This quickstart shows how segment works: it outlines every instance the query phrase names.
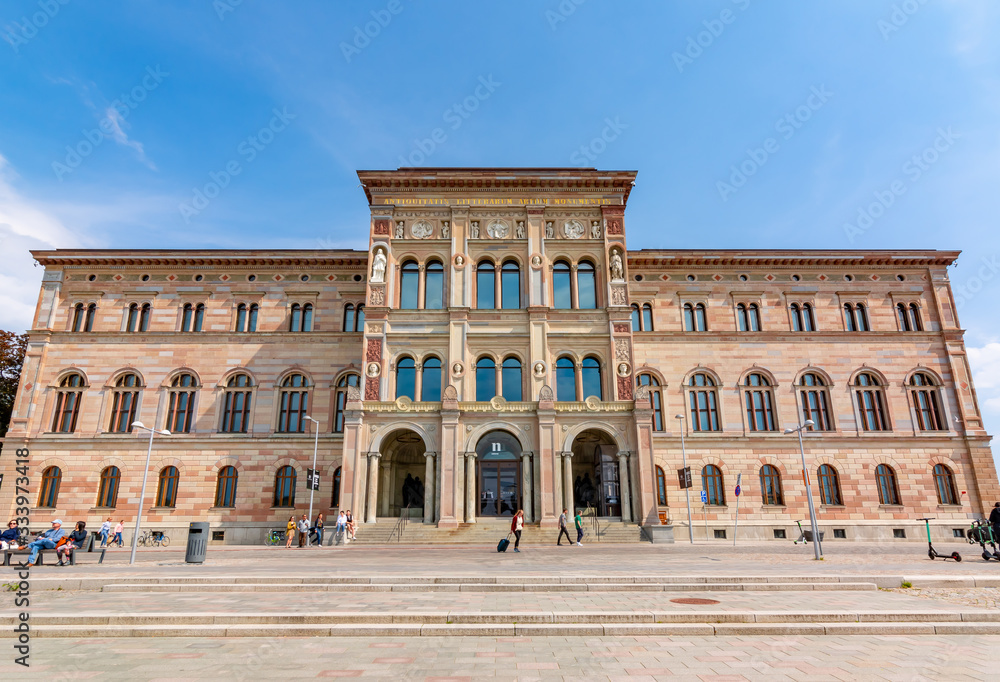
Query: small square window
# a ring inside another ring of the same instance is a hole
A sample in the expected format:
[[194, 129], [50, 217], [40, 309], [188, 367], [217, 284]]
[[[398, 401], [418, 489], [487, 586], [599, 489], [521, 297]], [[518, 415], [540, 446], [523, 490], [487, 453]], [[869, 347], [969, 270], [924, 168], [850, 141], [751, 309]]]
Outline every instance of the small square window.
[[786, 539], [786, 531], [783, 529], [773, 529], [773, 535], [775, 539]]
[[225, 536], [225, 531], [212, 531], [212, 542], [224, 542]]
[[906, 537], [905, 529], [893, 529], [893, 537], [897, 539], [905, 539]]
[[846, 539], [846, 529], [834, 529], [834, 539]]
[[726, 529], [714, 529], [714, 539], [726, 539]]
[[954, 528], [953, 531], [953, 536], [957, 538], [962, 538], [966, 537], [965, 534], [965, 529], [961, 528]]

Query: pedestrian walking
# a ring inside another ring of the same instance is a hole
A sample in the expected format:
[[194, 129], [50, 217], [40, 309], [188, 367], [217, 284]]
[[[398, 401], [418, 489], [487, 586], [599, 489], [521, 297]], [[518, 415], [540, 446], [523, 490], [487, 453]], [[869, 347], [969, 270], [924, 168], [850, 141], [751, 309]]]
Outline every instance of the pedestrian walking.
[[561, 540], [564, 534], [565, 535], [569, 544], [572, 545], [572, 541], [568, 533], [567, 527], [568, 519], [568, 510], [564, 508], [559, 518], [558, 527], [559, 525], [559, 534], [557, 540], [557, 546], [561, 546]]
[[343, 542], [346, 544], [349, 525], [347, 521], [347, 516], [342, 509], [339, 513], [336, 523], [335, 538], [335, 542]]
[[577, 509], [574, 521], [577, 534], [576, 546], [582, 546], [581, 540], [582, 540], [584, 534], [583, 525], [582, 515], [581, 511]]
[[347, 510], [346, 515], [346, 527], [349, 534], [350, 541], [355, 539], [355, 522], [351, 510]]
[[523, 510], [518, 510], [512, 520], [511, 529], [515, 536], [515, 541], [514, 552], [519, 553], [519, 543], [521, 538], [523, 527]]
[[101, 539], [101, 548], [105, 547], [108, 543], [108, 539], [111, 532], [112, 522], [111, 517], [108, 517], [102, 524], [99, 532]]
[[52, 522], [52, 527], [48, 530], [40, 534], [37, 539], [29, 543], [27, 547], [30, 551], [27, 566], [31, 567], [35, 565], [39, 552], [43, 549], [51, 549], [55, 548], [57, 543], [66, 533], [62, 526], [61, 520], [57, 519]]
[[303, 514], [298, 522], [298, 546], [301, 548], [307, 546], [310, 527], [310, 524], [306, 514]]
[[72, 553], [77, 549], [82, 549], [87, 537], [86, 524], [83, 520], [76, 524], [76, 528], [68, 537], [68, 541], [56, 548], [57, 557], [59, 557], [58, 566], [63, 566], [69, 563]]
[[1000, 540], [1000, 502], [996, 502], [993, 509], [991, 511], [989, 518], [989, 523], [992, 525], [994, 537]]
[[17, 522], [15, 520], [11, 520], [8, 525], [8, 527], [0, 536], [0, 550], [15, 549], [19, 549], [19, 531]]
[[294, 536], [296, 525], [294, 515], [291, 515], [286, 525], [286, 549], [291, 547], [292, 540]]
[[322, 548], [324, 522], [322, 513], [318, 513], [316, 519], [311, 529], [311, 530], [315, 536], [317, 545]]
[[123, 540], [122, 536], [124, 528], [124, 519], [121, 519], [114, 529], [114, 535], [113, 542], [118, 544], [120, 548], [123, 544]]

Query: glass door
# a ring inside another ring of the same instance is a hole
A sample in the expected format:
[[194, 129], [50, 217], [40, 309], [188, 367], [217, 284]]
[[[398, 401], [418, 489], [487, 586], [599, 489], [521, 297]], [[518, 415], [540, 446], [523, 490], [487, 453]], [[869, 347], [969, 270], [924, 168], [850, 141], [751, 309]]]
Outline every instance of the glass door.
[[519, 468], [517, 462], [487, 461], [480, 463], [479, 492], [480, 501], [479, 516], [504, 516], [511, 517], [516, 512], [519, 498]]

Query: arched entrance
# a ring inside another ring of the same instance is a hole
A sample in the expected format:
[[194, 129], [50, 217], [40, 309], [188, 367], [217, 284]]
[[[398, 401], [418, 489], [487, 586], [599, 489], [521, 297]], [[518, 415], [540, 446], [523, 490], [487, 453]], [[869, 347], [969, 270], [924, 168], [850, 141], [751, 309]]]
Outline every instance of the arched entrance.
[[503, 516], [512, 517], [521, 506], [521, 447], [516, 437], [505, 431], [496, 430], [488, 433], [481, 438], [476, 447], [478, 475], [478, 515], [489, 517]]
[[380, 485], [379, 516], [397, 517], [404, 509], [409, 508], [409, 515], [416, 517], [423, 516], [424, 496], [425, 453], [426, 447], [420, 435], [410, 429], [403, 429], [389, 434], [382, 442], [380, 450]]
[[621, 485], [627, 485], [627, 477], [623, 480], [619, 469], [618, 448], [611, 436], [601, 430], [589, 429], [579, 434], [574, 440], [572, 446], [573, 499], [576, 506], [582, 509], [592, 508], [599, 517], [622, 517]]

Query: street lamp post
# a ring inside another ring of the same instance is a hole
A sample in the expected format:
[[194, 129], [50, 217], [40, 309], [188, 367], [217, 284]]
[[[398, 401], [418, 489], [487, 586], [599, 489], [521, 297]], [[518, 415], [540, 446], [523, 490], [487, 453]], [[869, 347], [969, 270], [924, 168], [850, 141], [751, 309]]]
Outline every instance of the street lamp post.
[[[679, 414], [674, 417], [680, 421], [682, 453], [682, 470], [686, 472], [686, 457], [685, 438], [686, 422], [684, 414]], [[690, 501], [690, 486], [685, 489], [687, 510], [689, 534], [690, 543], [693, 544], [693, 531], [691, 510]]]
[[802, 436], [802, 431], [814, 425], [813, 420], [806, 420], [805, 423], [800, 425], [796, 428], [785, 429], [784, 434], [797, 433], [800, 447], [800, 452], [804, 484], [805, 484], [813, 538], [815, 560], [821, 560], [821, 553], [818, 528], [809, 478], [804, 455], [804, 448]]
[[144, 430], [149, 432], [149, 440], [146, 463], [143, 473], [142, 485], [137, 515], [135, 530], [133, 535], [131, 547], [130, 564], [134, 564], [136, 554], [137, 542], [140, 530], [142, 514], [147, 482], [147, 478], [151, 455], [154, 434], [158, 434], [166, 436], [171, 435], [169, 430], [158, 431], [154, 429], [146, 427], [139, 421], [134, 421], [131, 425], [133, 429], [137, 429]]
[[[310, 416], [304, 416], [308, 421], [313, 422], [315, 431], [314, 434], [314, 454], [312, 471], [314, 476], [316, 475], [317, 454], [318, 448], [319, 422]], [[313, 504], [314, 494], [311, 478], [308, 482], [310, 491], [309, 520], [312, 521]], [[307, 535], [307, 542], [308, 540], [308, 533]]]

